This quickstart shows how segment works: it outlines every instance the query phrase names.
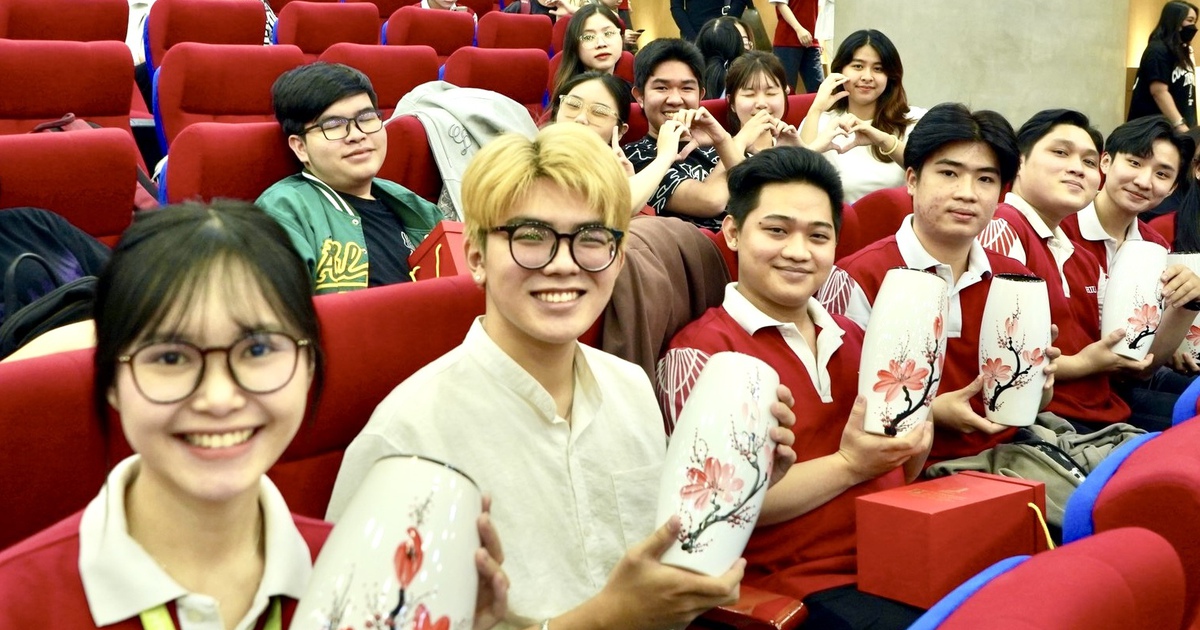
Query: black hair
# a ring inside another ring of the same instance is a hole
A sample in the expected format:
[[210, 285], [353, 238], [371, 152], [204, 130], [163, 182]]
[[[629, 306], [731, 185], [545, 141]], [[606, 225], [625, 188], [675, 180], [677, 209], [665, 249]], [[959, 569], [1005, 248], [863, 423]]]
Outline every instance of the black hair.
[[[1182, 199], [1179, 203], [1179, 208], [1175, 210], [1175, 242], [1171, 244], [1171, 249], [1178, 252], [1200, 252], [1200, 181], [1196, 181], [1195, 172], [1200, 165], [1200, 147], [1196, 152], [1192, 154], [1192, 159], [1185, 162], [1181, 170], [1187, 171], [1188, 177], [1184, 179], [1185, 192]], [[1200, 144], [1200, 128], [1193, 128], [1188, 130], [1187, 135], [1199, 148]]]
[[1010, 123], [1000, 113], [984, 109], [974, 112], [961, 103], [944, 103], [935, 106], [928, 111], [915, 126], [908, 139], [904, 153], [905, 166], [912, 168], [919, 177], [926, 162], [944, 146], [957, 142], [980, 143], [987, 145], [995, 156], [1002, 186], [1008, 186], [1015, 178], [1019, 163], [1019, 154], [1016, 135]]
[[765, 185], [779, 183], [807, 183], [824, 191], [829, 198], [835, 233], [840, 232], [842, 218], [843, 190], [839, 174], [829, 161], [821, 155], [803, 147], [781, 146], [756, 153], [728, 171], [727, 180], [730, 197], [726, 210], [733, 219], [738, 228], [742, 228], [749, 213], [758, 206], [761, 192]]
[[[595, 14], [605, 17], [619, 33], [622, 27], [620, 19], [617, 14], [607, 7], [600, 4], [585, 4], [571, 17], [565, 32], [560, 63], [552, 82], [552, 93], [562, 93], [561, 85], [571, 77], [589, 70], [584, 64], [579, 54], [579, 49], [586, 21]], [[613, 49], [613, 54], [619, 57], [623, 49], [622, 45], [618, 43]], [[529, 0], [534, 3], [538, 0]]]
[[[212, 276], [219, 273], [230, 281], [222, 286], [235, 310], [248, 303], [250, 294], [263, 296], [287, 333], [309, 340], [309, 355], [313, 373], [309, 410], [314, 410], [324, 382], [319, 326], [312, 299], [313, 283], [306, 266], [282, 227], [268, 214], [246, 201], [216, 200], [208, 204], [186, 203], [140, 214], [122, 236], [98, 279], [94, 307], [96, 335], [93, 404], [98, 416], [105, 419], [108, 406], [107, 395], [115, 381], [119, 357], [133, 350], [139, 342], [179, 324], [212, 287]], [[255, 286], [238, 286], [243, 279]], [[247, 327], [259, 323], [246, 320]]]
[[705, 67], [702, 82], [707, 95], [714, 98], [725, 92], [726, 73], [730, 63], [744, 53], [745, 49], [741, 33], [737, 30], [738, 19], [731, 16], [723, 16], [707, 21], [698, 32], [695, 42], [705, 61]]
[[682, 39], [674, 38], [662, 38], [653, 41], [641, 49], [636, 56], [634, 67], [635, 79], [634, 86], [643, 91], [651, 75], [659, 65], [665, 62], [678, 61], [688, 66], [697, 80], [702, 81], [704, 74], [704, 59], [699, 49], [692, 43]]
[[1034, 146], [1057, 126], [1062, 125], [1076, 126], [1086, 131], [1093, 142], [1098, 153], [1104, 151], [1104, 141], [1099, 131], [1091, 125], [1089, 118], [1083, 113], [1067, 109], [1047, 109], [1035, 114], [1017, 130], [1017, 140], [1021, 156], [1028, 158]]
[[286, 135], [303, 135], [304, 128], [315, 120], [329, 107], [340, 100], [360, 94], [368, 94], [373, 107], [378, 106], [376, 93], [368, 77], [358, 70], [345, 65], [318, 61], [291, 69], [280, 76], [272, 85], [272, 100], [275, 115]]
[[1189, 51], [1190, 47], [1188, 43], [1182, 41], [1180, 30], [1189, 12], [1194, 10], [1200, 15], [1200, 10], [1192, 3], [1176, 0], [1172, 0], [1164, 5], [1158, 22], [1148, 38], [1148, 44], [1158, 40], [1162, 42], [1175, 58], [1177, 66], [1181, 68], [1192, 68], [1193, 64]]
[[[893, 42], [882, 32], [871, 29], [863, 29], [852, 33], [840, 44], [830, 64], [832, 72], [839, 73], [854, 61], [854, 55], [861, 47], [871, 47], [880, 58], [880, 63], [887, 78], [887, 85], [876, 101], [872, 126], [883, 132], [903, 139], [912, 120], [909, 115], [910, 110], [903, 84], [904, 69], [900, 55]], [[892, 158], [883, 154], [879, 146], [871, 146], [870, 151], [875, 160], [885, 163], [893, 162]], [[846, 113], [849, 108], [849, 98], [843, 98], [832, 107], [835, 112]], [[849, 89], [844, 85], [840, 85], [834, 90], [835, 94]]]
[[599, 81], [615, 100], [619, 117], [618, 124], [628, 123], [631, 113], [632, 94], [628, 83], [622, 79], [613, 75], [598, 71], [589, 71], [573, 76], [559, 86], [557, 91], [551, 96], [551, 111], [549, 120], [553, 122], [557, 119], [560, 103], [559, 97], [568, 93], [577, 86], [590, 81]]
[[1163, 115], [1153, 115], [1139, 118], [1120, 125], [1109, 135], [1105, 142], [1105, 150], [1115, 159], [1116, 154], [1121, 153], [1142, 158], [1149, 158], [1153, 152], [1153, 145], [1159, 141], [1168, 141], [1178, 152], [1180, 157], [1175, 180], [1175, 186], [1185, 185], [1190, 162], [1196, 148], [1195, 142], [1188, 134], [1177, 131]]

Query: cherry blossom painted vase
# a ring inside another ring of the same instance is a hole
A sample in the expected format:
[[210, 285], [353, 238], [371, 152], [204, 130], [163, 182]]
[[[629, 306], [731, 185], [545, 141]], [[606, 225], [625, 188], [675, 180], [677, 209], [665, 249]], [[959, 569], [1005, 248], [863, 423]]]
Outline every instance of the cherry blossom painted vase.
[[1051, 336], [1051, 322], [1046, 281], [1036, 276], [1016, 274], [998, 274], [992, 279], [982, 318], [979, 339], [979, 356], [980, 372], [984, 379], [982, 393], [986, 417], [994, 423], [1012, 426], [1028, 426], [1033, 424], [1039, 409], [1046, 377], [1043, 371], [1048, 361], [1045, 355]]
[[1167, 249], [1150, 241], [1139, 240], [1131, 241], [1127, 240], [1119, 249], [1110, 267], [1101, 310], [1101, 335], [1107, 335], [1114, 330], [1123, 329], [1126, 337], [1112, 349], [1116, 354], [1134, 360], [1142, 360], [1149, 350], [1159, 326], [1163, 310], [1160, 279], [1166, 267]]
[[774, 457], [775, 443], [768, 434], [770, 428], [779, 425], [769, 408], [777, 399], [778, 375], [766, 362], [742, 353], [720, 352], [711, 356], [701, 371], [681, 411], [667, 451], [659, 490], [656, 522], [660, 525], [677, 513], [682, 521], [678, 539], [662, 556], [663, 563], [714, 576], [724, 574], [741, 555], [749, 539], [764, 499]]
[[404, 455], [380, 459], [371, 469], [325, 543], [317, 559], [309, 586], [295, 613], [291, 630], [471, 630], [475, 611], [478, 576], [473, 555], [480, 546], [477, 523], [481, 510], [481, 492], [470, 478], [446, 464], [417, 456]]
[[[1200, 315], [1197, 315], [1180, 345], [1179, 351], [1189, 354], [1195, 361], [1200, 362]], [[1167, 257], [1167, 266], [1181, 264], [1187, 267], [1194, 273], [1200, 276], [1200, 252], [1170, 252]]]
[[858, 390], [867, 400], [864, 428], [867, 432], [892, 436], [903, 435], [926, 419], [940, 382], [945, 350], [945, 323], [948, 311], [947, 284], [940, 276], [919, 269], [893, 268], [886, 273], [872, 308], [872, 314], [865, 332], [860, 368]]

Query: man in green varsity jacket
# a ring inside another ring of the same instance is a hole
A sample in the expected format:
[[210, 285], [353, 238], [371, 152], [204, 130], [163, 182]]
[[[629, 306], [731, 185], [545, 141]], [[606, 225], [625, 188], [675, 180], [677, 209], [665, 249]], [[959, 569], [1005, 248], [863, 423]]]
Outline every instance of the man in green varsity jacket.
[[375, 92], [368, 78], [359, 71], [343, 65], [318, 62], [289, 70], [276, 81], [272, 89], [274, 112], [288, 138], [288, 144], [305, 169], [278, 182], [265, 191], [255, 202], [287, 229], [294, 246], [309, 266], [318, 295], [409, 281], [408, 256], [443, 216], [436, 206], [394, 182], [376, 178], [387, 152], [387, 138]]

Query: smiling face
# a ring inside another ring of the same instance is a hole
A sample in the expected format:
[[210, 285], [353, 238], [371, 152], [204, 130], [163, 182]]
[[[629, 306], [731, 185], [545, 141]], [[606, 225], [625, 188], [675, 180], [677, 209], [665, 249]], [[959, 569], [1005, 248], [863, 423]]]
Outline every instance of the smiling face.
[[740, 230], [731, 217], [725, 217], [722, 228], [727, 242], [738, 254], [738, 291], [761, 311], [780, 321], [797, 321], [804, 316], [809, 298], [816, 294], [829, 275], [835, 255], [836, 239], [830, 198], [822, 189], [807, 183], [769, 183], [761, 189], [757, 206], [748, 213]]
[[942, 147], [930, 156], [919, 175], [911, 168], [907, 169], [906, 178], [909, 193], [913, 196], [914, 216], [914, 229], [922, 242], [934, 242], [954, 249], [969, 248], [971, 243], [991, 220], [999, 200], [1001, 189], [999, 165], [995, 154], [989, 146], [980, 142], [957, 142]]
[[[277, 461], [301, 425], [313, 372], [308, 353], [301, 350], [291, 379], [279, 389], [269, 394], [255, 394], [242, 389], [230, 374], [224, 351], [209, 353], [201, 383], [194, 393], [179, 402], [161, 405], [146, 398], [135, 383], [130, 363], [120, 363], [107, 399], [121, 415], [122, 430], [129, 444], [143, 459], [137, 482], [190, 501], [220, 503], [257, 495], [261, 477]], [[253, 332], [276, 331], [300, 336], [284, 327], [248, 271], [237, 265], [215, 268], [207, 287], [198, 289], [194, 298], [165, 317], [171, 328], [148, 333], [125, 352], [132, 353], [154, 341], [185, 341], [201, 348], [224, 347]], [[132, 361], [151, 362], [166, 369], [179, 365], [176, 354], [146, 353]], [[256, 344], [250, 349], [258, 356], [272, 349]], [[231, 283], [244, 289], [230, 291]]]
[[864, 45], [854, 51], [850, 62], [844, 67], [836, 71], [845, 75], [848, 79], [844, 85], [849, 94], [848, 98], [851, 103], [860, 107], [872, 107], [884, 92], [888, 84], [888, 77], [885, 71], [879, 54], [872, 46]]
[[1046, 218], [1056, 223], [1087, 206], [1095, 197], [1100, 183], [1099, 154], [1095, 144], [1085, 129], [1074, 125], [1061, 124], [1054, 127], [1031, 148], [1028, 156], [1021, 156], [1019, 169], [1013, 190]]
[[[489, 232], [485, 238], [486, 249], [469, 242], [467, 249], [467, 259], [473, 273], [486, 290], [486, 313], [483, 326], [491, 339], [511, 356], [524, 355], [537, 348], [556, 349], [575, 342], [593, 323], [606, 306], [623, 262], [623, 254], [619, 251], [612, 265], [599, 272], [585, 272], [573, 261], [567, 239], [560, 240], [554, 257], [545, 268], [532, 270], [519, 266], [512, 257], [507, 233]], [[588, 208], [581, 194], [565, 190], [548, 180], [540, 179], [515, 204], [503, 224], [514, 224], [529, 221], [544, 223], [559, 233], [569, 233], [584, 225], [603, 225], [601, 214]]]
[[1133, 216], [1156, 207], [1174, 191], [1177, 175], [1181, 166], [1181, 157], [1177, 148], [1167, 140], [1161, 139], [1153, 142], [1150, 156], [1144, 157], [1124, 153], [1104, 154], [1100, 161], [1101, 170], [1106, 176], [1103, 192], [1124, 214]]
[[[566, 95], [578, 99], [582, 106], [575, 108], [576, 101], [567, 98], [560, 102], [555, 122], [572, 122], [587, 126], [595, 131], [606, 144], [611, 144], [614, 132], [620, 131], [622, 135], [627, 126], [618, 122], [618, 108], [616, 100], [600, 80], [589, 80], [575, 86]], [[595, 110], [596, 104], [605, 107], [613, 114], [600, 115]]]
[[588, 69], [612, 74], [620, 58], [622, 51], [622, 39], [620, 29], [603, 15], [597, 13], [587, 18], [583, 26], [578, 47], [578, 54], [581, 62]]
[[757, 112], [764, 109], [770, 111], [771, 115], [778, 119], [782, 119], [787, 102], [786, 89], [777, 82], [773, 76], [760, 72], [752, 77], [747, 83], [736, 90], [733, 95], [733, 108], [743, 126]]
[[387, 133], [385, 127], [371, 134], [364, 133], [353, 122], [349, 126], [349, 135], [339, 140], [328, 140], [320, 129], [310, 127], [332, 118], [353, 119], [359, 114], [375, 109], [369, 96], [363, 93], [339, 100], [328, 108], [316, 119], [308, 123], [309, 130], [302, 135], [289, 136], [289, 145], [307, 171], [337, 191], [365, 198], [370, 194], [371, 182], [381, 167], [387, 152]]
[[681, 61], [670, 60], [660, 63], [651, 73], [646, 82], [645, 89], [634, 88], [634, 95], [645, 112], [651, 133], [656, 135], [657, 131], [666, 120], [668, 115], [683, 109], [697, 109], [703, 96], [703, 90], [696, 76], [688, 65]]

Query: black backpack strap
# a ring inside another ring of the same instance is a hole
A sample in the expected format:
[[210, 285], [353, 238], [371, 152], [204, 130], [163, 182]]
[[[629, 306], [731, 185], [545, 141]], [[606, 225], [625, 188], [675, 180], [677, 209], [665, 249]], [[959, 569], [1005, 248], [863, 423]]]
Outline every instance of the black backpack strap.
[[41, 266], [55, 287], [63, 284], [49, 263], [42, 257], [34, 253], [23, 253], [14, 258], [7, 268], [4, 277], [4, 313], [6, 317], [14, 313], [24, 305], [20, 303], [16, 279], [19, 267], [24, 260]]

